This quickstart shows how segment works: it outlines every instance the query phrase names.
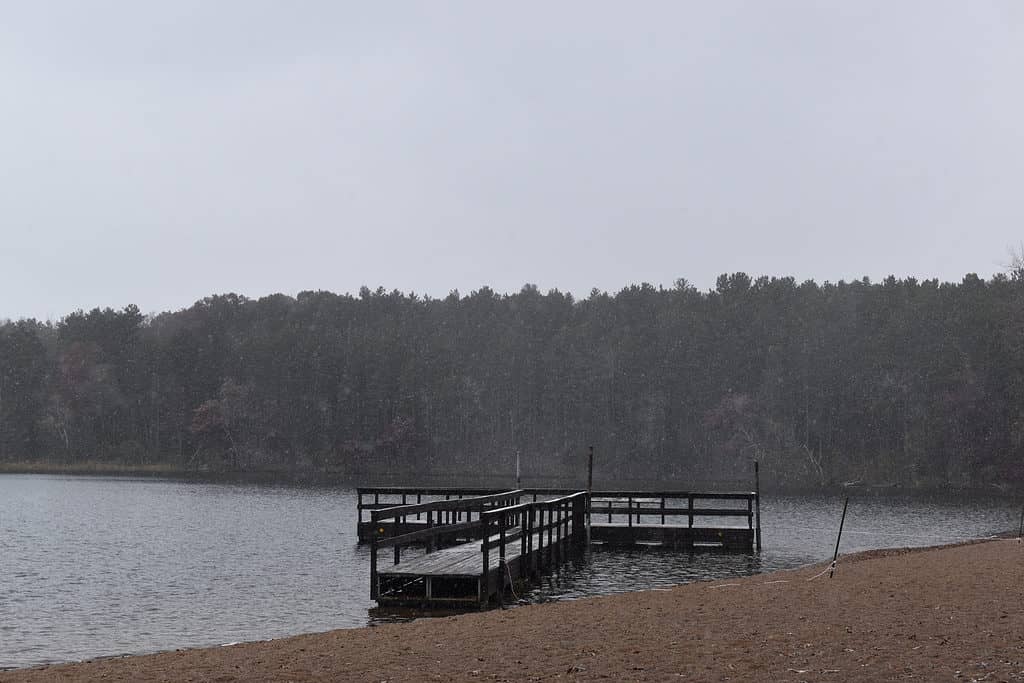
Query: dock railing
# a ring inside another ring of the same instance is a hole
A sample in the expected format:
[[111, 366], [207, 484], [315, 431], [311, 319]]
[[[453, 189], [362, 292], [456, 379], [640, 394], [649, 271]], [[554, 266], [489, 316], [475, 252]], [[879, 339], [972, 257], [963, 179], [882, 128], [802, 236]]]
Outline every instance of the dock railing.
[[[687, 490], [640, 491], [636, 490], [598, 490], [592, 492], [584, 513], [592, 531], [592, 540], [597, 543], [617, 545], [639, 542], [667, 544], [674, 547], [721, 546], [737, 551], [748, 546], [761, 550], [759, 491], [736, 491], [702, 492]], [[358, 534], [361, 542], [417, 531], [427, 526], [426, 508], [418, 508], [420, 512], [377, 522], [366, 521], [364, 511], [370, 512], [440, 502], [456, 501], [498, 495], [501, 491], [463, 488], [362, 487], [358, 491]], [[521, 490], [522, 501], [536, 502], [578, 493], [579, 489], [549, 488], [531, 488]], [[473, 520], [476, 508], [455, 507], [435, 511], [443, 520], [434, 519], [430, 525], [460, 523]]]
[[[755, 517], [754, 511], [757, 494], [753, 492], [700, 493], [683, 491], [649, 492], [623, 491], [595, 491], [589, 509], [593, 519], [609, 524], [619, 523], [627, 526], [640, 525], [653, 518], [662, 526], [684, 517], [688, 528], [693, 528], [695, 517], [713, 517], [729, 519], [745, 519], [747, 529], [754, 529]], [[723, 501], [742, 501], [742, 505], [723, 506]], [[616, 522], [624, 517], [624, 522]]]
[[[482, 520], [483, 515], [492, 508], [505, 508], [518, 504], [523, 491], [513, 490], [488, 495], [472, 496], [415, 504], [401, 505], [378, 509], [371, 509], [370, 515], [374, 530], [371, 540], [370, 557], [371, 599], [378, 598], [377, 574], [378, 552], [380, 548], [393, 547], [394, 564], [400, 564], [402, 548], [412, 545], [423, 545], [428, 553], [442, 545], [462, 539], [473, 539], [486, 530]], [[425, 518], [425, 526], [411, 531], [400, 532], [410, 527], [408, 520], [412, 516]], [[390, 536], [386, 535], [389, 529], [393, 532]]]
[[[432, 488], [414, 487], [357, 487], [357, 523], [361, 524], [365, 521], [364, 516], [364, 511], [370, 512], [408, 504], [423, 504], [425, 498], [439, 498], [443, 496], [444, 500], [460, 499], [490, 495], [501, 493], [503, 489], [489, 488], [480, 488], [436, 487]], [[418, 515], [414, 519], [421, 519]]]
[[[518, 578], [537, 575], [541, 570], [566, 562], [572, 551], [584, 548], [586, 544], [585, 528], [587, 493], [583, 491], [548, 500], [536, 500], [482, 512], [481, 517], [481, 532], [482, 576], [490, 574], [492, 550], [498, 550], [499, 568], [497, 594], [502, 597], [507, 583], [512, 581], [512, 571], [506, 559], [510, 554], [509, 547], [517, 549], [515, 567]], [[481, 595], [482, 606], [489, 597]]]

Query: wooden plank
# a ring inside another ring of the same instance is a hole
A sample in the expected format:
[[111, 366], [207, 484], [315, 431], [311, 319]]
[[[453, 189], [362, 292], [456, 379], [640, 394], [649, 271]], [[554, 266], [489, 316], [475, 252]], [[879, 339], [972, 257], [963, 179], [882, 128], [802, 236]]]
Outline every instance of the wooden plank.
[[[378, 566], [378, 576], [459, 576], [479, 576], [482, 570], [480, 544], [475, 541], [420, 556], [409, 558], [397, 565]], [[520, 558], [520, 543], [507, 545], [506, 562]], [[489, 558], [489, 570], [497, 570], [500, 566], [500, 557], [493, 553]], [[534, 533], [535, 549], [544, 546], [542, 533]], [[492, 536], [491, 541], [497, 540], [497, 536]]]

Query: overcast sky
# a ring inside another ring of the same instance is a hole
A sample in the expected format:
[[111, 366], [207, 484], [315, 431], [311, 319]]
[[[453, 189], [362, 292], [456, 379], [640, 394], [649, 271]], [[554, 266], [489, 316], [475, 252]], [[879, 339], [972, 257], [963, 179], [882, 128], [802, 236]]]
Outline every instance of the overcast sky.
[[830, 281], [891, 275], [959, 281], [967, 271], [990, 277], [1024, 238], [1024, 5], [1017, 0], [837, 2], [407, 2], [373, 3], [193, 0], [56, 2], [0, 1], [0, 317], [58, 318], [75, 309], [136, 304], [145, 312], [180, 309], [209, 294], [233, 291], [252, 297], [312, 289], [355, 292], [362, 285], [445, 296], [451, 289], [515, 291], [527, 282], [580, 295], [643, 281], [670, 286], [678, 277], [710, 289], [719, 273], [736, 271]]

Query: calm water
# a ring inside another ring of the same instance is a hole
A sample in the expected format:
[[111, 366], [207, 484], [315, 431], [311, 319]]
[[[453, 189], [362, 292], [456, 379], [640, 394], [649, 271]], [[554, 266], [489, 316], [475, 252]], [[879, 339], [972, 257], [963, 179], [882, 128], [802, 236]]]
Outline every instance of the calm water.
[[[398, 617], [377, 613], [368, 597], [368, 553], [355, 538], [355, 496], [352, 490], [191, 483], [167, 481], [0, 474], [0, 668], [279, 637], [292, 634], [366, 625], [370, 621]], [[833, 497], [767, 497], [762, 503], [764, 550], [760, 556], [680, 553], [655, 550], [623, 552], [594, 550], [588, 562], [570, 566], [525, 597], [535, 602], [625, 591], [795, 567], [831, 557], [842, 501]], [[905, 545], [927, 545], [989, 535], [1016, 528], [1019, 510], [1011, 500], [855, 496], [851, 501], [841, 551]]]

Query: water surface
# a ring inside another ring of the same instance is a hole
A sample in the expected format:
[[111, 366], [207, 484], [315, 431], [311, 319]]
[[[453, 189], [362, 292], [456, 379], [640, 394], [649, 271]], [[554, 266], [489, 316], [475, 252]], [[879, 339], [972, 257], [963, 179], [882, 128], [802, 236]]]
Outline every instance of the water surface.
[[[355, 490], [197, 483], [160, 480], [0, 474], [0, 668], [274, 638], [307, 632], [365, 625], [371, 621], [403, 617], [373, 610], [368, 595], [368, 550], [356, 542]], [[650, 588], [799, 566], [831, 557], [843, 501], [835, 497], [766, 497], [762, 503], [764, 551], [758, 556], [637, 550], [625, 551], [593, 550], [587, 562], [571, 565], [522, 597], [535, 602]], [[1016, 527], [1016, 506], [1006, 499], [856, 495], [851, 502], [841, 552], [889, 546], [928, 545], [990, 535]]]

